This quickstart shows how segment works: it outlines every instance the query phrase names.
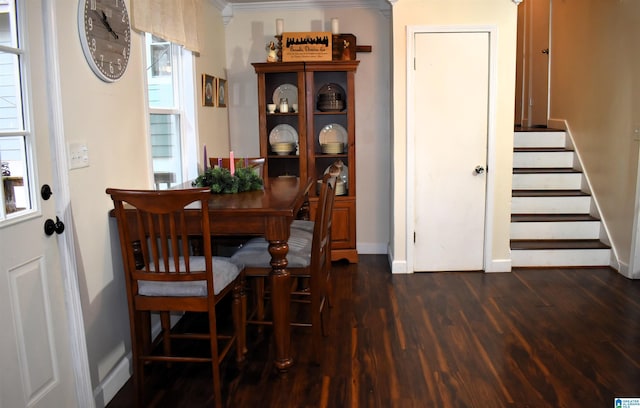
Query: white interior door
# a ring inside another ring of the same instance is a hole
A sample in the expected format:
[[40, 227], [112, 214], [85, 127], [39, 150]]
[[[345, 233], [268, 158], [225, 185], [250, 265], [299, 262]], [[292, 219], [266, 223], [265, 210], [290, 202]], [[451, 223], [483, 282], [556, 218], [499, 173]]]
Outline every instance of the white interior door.
[[414, 131], [415, 195], [414, 214], [415, 220], [414, 271], [482, 270], [484, 245], [489, 84], [489, 32], [429, 32], [415, 34], [415, 116]]
[[[39, 1], [18, 2], [17, 14], [13, 0], [1, 9], [0, 18], [2, 44], [15, 48], [17, 44], [6, 36], [16, 19], [24, 54], [1, 51], [0, 58], [3, 74], [3, 92], [10, 92], [16, 95], [17, 109], [8, 111], [5, 97], [0, 106], [2, 113], [0, 144], [12, 171], [12, 185], [9, 189], [5, 184], [1, 195], [3, 208], [0, 212], [0, 246], [2, 253], [0, 260], [0, 325], [2, 332], [0, 339], [0, 407], [79, 407], [75, 383], [76, 374], [72, 368], [71, 332], [67, 317], [63, 275], [56, 233], [47, 237], [43, 227], [46, 219], [56, 220], [55, 195], [45, 202], [40, 196], [40, 184], [49, 183], [55, 189], [51, 156], [56, 149], [50, 146], [49, 101], [47, 78], [43, 25], [46, 15]], [[20, 63], [25, 63], [24, 76], [20, 76]], [[25, 108], [23, 117], [20, 107], [21, 94]], [[6, 199], [12, 193], [15, 199], [11, 202]], [[18, 149], [10, 152], [12, 146]]]

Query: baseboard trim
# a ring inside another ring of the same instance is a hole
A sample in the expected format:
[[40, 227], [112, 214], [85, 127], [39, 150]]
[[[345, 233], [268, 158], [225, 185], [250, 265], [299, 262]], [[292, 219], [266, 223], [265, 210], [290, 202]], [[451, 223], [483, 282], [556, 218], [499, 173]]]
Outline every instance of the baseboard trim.
[[390, 265], [392, 274], [404, 274], [413, 273], [408, 271], [407, 262], [406, 260], [398, 261], [394, 260], [394, 256], [392, 248], [389, 243], [387, 248], [387, 252], [389, 264]]
[[568, 127], [566, 121], [562, 119], [553, 119], [551, 118], [547, 120], [548, 128], [566, 130], [564, 131], [568, 130]]
[[511, 272], [512, 268], [512, 263], [511, 259], [492, 259], [485, 267], [485, 273], [498, 273]]
[[[96, 408], [104, 408], [109, 403], [132, 376], [132, 353], [129, 352], [116, 364], [114, 368], [93, 391]], [[158, 316], [152, 316], [151, 329], [151, 335], [153, 339], [160, 334], [161, 326]], [[182, 317], [182, 313], [171, 313], [170, 319], [172, 328]]]
[[132, 373], [132, 353], [127, 353], [114, 368], [93, 391], [96, 408], [104, 408], [115, 396], [131, 377]]

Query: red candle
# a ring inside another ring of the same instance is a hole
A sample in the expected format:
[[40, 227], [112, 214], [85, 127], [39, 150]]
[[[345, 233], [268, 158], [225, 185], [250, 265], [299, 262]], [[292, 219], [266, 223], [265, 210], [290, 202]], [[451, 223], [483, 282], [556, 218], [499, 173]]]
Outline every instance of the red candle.
[[233, 151], [230, 151], [229, 157], [230, 165], [230, 171], [231, 175], [234, 175], [235, 171], [235, 170], [234, 156]]

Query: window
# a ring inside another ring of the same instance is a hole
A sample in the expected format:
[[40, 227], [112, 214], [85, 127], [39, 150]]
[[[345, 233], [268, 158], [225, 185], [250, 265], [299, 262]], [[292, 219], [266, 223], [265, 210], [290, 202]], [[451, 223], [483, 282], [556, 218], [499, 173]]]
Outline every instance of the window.
[[165, 189], [184, 182], [197, 176], [195, 121], [195, 104], [193, 72], [193, 57], [191, 52], [177, 45], [147, 33], [145, 36], [147, 61], [147, 90], [152, 168], [156, 189]]
[[33, 173], [29, 158], [32, 139], [25, 117], [29, 117], [26, 111], [28, 107], [24, 99], [25, 86], [23, 82], [24, 74], [24, 52], [19, 41], [15, 1], [0, 1], [0, 163], [2, 182], [0, 190], [0, 200], [3, 204], [0, 208], [0, 223], [31, 211], [34, 205], [28, 176]]

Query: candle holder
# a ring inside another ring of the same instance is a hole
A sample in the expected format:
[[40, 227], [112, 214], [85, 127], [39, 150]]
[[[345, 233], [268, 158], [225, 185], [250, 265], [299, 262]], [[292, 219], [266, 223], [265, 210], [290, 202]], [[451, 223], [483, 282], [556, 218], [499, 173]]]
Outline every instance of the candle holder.
[[277, 39], [277, 43], [276, 45], [277, 49], [276, 53], [278, 62], [282, 62], [282, 35], [276, 35], [275, 38]]

